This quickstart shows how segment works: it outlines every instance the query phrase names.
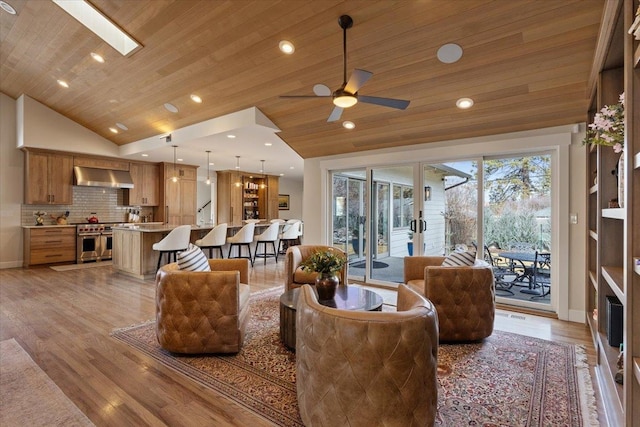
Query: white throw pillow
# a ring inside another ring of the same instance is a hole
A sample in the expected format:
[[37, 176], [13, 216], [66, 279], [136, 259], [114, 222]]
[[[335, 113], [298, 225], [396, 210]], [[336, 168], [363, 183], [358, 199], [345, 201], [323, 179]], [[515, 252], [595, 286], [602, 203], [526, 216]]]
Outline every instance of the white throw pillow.
[[187, 249], [178, 253], [177, 258], [178, 266], [180, 270], [191, 271], [211, 271], [210, 268], [207, 257], [199, 247], [190, 243]]
[[473, 266], [475, 262], [476, 257], [476, 253], [475, 249], [470, 251], [462, 252], [453, 252], [448, 255], [443, 262], [441, 266]]

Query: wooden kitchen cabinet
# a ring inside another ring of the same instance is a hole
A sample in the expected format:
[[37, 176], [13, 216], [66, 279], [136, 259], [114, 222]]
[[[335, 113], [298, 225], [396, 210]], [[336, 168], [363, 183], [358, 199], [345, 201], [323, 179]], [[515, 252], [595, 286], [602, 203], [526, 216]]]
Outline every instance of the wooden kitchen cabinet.
[[125, 198], [125, 204], [137, 206], [157, 206], [159, 203], [159, 185], [160, 169], [157, 164], [145, 163], [131, 163], [130, 164], [129, 170], [135, 187], [127, 190], [128, 198]]
[[278, 190], [279, 176], [257, 176], [245, 172], [227, 171], [218, 171], [217, 176], [217, 223], [239, 224], [246, 219], [264, 219], [269, 220], [278, 218], [279, 214], [278, 205]]
[[72, 204], [73, 166], [73, 158], [71, 155], [34, 151], [25, 151], [25, 204], [44, 204], [67, 205]]
[[76, 226], [54, 226], [52, 227], [28, 227], [24, 228], [24, 242], [23, 265], [25, 266], [65, 262], [75, 262], [76, 258]]
[[[174, 172], [174, 164], [165, 163], [163, 167], [163, 175], [164, 189], [163, 196], [164, 216], [163, 221], [170, 225], [183, 225], [187, 224], [191, 225], [196, 223], [197, 203], [197, 167], [184, 165], [177, 166]], [[173, 182], [172, 178], [175, 174], [178, 178], [177, 182]]]

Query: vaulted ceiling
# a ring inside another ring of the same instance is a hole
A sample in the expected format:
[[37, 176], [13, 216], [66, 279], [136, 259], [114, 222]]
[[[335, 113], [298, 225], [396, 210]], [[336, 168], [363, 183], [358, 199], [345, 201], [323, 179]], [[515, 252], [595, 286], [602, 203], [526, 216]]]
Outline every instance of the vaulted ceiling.
[[[406, 0], [402, 1], [270, 0], [90, 0], [93, 5], [144, 46], [125, 58], [50, 1], [40, 0], [6, 0], [18, 11], [15, 16], [0, 11], [0, 91], [14, 98], [24, 93], [119, 145], [124, 144], [255, 106], [281, 129], [279, 136], [303, 158], [541, 128], [585, 121], [590, 102], [587, 88], [604, 0]], [[360, 103], [344, 112], [341, 119], [355, 122], [356, 129], [348, 131], [339, 122], [326, 123], [332, 106], [330, 98], [286, 99], [279, 95], [313, 94], [312, 87], [320, 82], [335, 91], [342, 82], [342, 31], [336, 20], [345, 13], [355, 21], [348, 33], [348, 75], [354, 67], [375, 73], [361, 89], [360, 94], [411, 100], [405, 111]], [[447, 65], [436, 58], [438, 47], [451, 42], [463, 47], [462, 59]], [[284, 38], [296, 46], [294, 55], [283, 55], [277, 45]], [[471, 97], [476, 103], [470, 110], [459, 110], [454, 103], [461, 97]], [[129, 128], [116, 135], [108, 130], [118, 121]], [[107, 59], [103, 65], [91, 60], [90, 51], [99, 53]], [[179, 108], [179, 113], [168, 112], [162, 105], [168, 101]], [[205, 102], [195, 105], [188, 96], [196, 92]], [[71, 87], [63, 89], [55, 81], [65, 79]]]

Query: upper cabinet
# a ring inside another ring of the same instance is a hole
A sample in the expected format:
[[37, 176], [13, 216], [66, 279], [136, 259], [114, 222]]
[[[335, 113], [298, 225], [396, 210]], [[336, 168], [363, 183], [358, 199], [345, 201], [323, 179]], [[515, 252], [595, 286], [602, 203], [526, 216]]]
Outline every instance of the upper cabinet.
[[129, 169], [135, 188], [127, 189], [128, 199], [125, 196], [125, 203], [129, 205], [140, 206], [157, 206], [159, 203], [159, 187], [160, 168], [157, 164], [143, 163], [137, 163], [131, 162]]
[[25, 152], [25, 181], [24, 185], [25, 193], [25, 204], [44, 204], [67, 205], [72, 204], [73, 166], [73, 156], [56, 153], [41, 152], [29, 150]]

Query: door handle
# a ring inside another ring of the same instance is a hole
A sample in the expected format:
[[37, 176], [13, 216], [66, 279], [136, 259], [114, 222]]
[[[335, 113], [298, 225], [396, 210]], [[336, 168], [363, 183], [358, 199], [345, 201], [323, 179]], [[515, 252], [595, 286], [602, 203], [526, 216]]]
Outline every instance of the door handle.
[[416, 232], [416, 221], [415, 219], [410, 221], [410, 227], [409, 227], [412, 232]]
[[420, 224], [419, 231], [421, 233], [425, 231], [426, 231], [427, 227], [426, 220], [420, 220]]

